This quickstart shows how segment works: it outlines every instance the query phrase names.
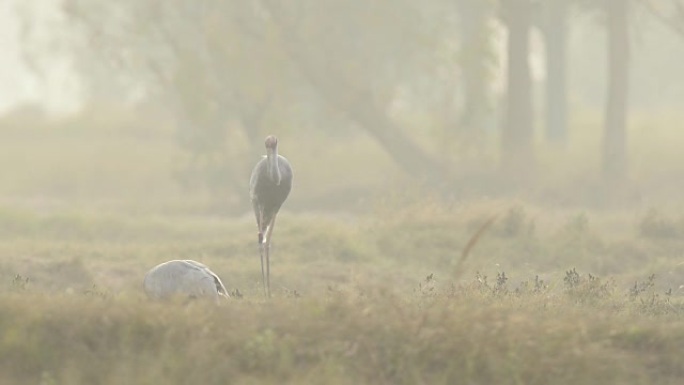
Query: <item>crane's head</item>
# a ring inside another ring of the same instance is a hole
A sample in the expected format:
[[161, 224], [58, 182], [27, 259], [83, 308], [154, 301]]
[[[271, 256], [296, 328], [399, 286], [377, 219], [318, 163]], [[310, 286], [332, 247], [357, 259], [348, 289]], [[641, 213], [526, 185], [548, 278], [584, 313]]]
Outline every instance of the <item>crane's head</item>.
[[277, 185], [279, 185], [281, 181], [280, 169], [278, 164], [277, 137], [273, 135], [266, 136], [265, 142], [267, 161], [268, 172], [271, 178], [275, 183]]
[[267, 150], [267, 151], [272, 152], [270, 151], [275, 151], [277, 148], [278, 141], [276, 136], [272, 135], [270, 135], [266, 137], [265, 142], [265, 146]]

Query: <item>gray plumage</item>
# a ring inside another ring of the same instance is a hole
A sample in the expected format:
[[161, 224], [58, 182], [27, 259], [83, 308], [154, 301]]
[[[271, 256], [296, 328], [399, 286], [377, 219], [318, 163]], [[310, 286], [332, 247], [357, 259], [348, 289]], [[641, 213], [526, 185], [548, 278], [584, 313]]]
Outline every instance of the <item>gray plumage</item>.
[[175, 297], [202, 298], [213, 300], [217, 302], [222, 298], [228, 298], [229, 295], [220, 278], [205, 265], [201, 263], [191, 260], [172, 260], [158, 265], [153, 268], [144, 276], [143, 287], [149, 298], [157, 300], [163, 300]]
[[271, 135], [265, 139], [266, 155], [255, 165], [250, 178], [250, 196], [256, 218], [258, 231], [258, 241], [260, 252], [263, 284], [265, 296], [270, 297], [270, 250], [271, 238], [277, 213], [287, 198], [292, 188], [293, 172], [289, 161], [284, 157], [278, 154], [278, 142], [276, 137]]

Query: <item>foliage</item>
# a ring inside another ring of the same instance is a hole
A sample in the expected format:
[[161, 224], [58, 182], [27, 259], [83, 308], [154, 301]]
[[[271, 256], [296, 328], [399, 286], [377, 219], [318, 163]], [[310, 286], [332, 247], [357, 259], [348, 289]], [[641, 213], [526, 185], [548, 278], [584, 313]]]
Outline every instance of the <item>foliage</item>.
[[515, 206], [510, 208], [502, 218], [498, 222], [498, 226], [495, 230], [496, 234], [505, 237], [516, 237], [527, 236], [529, 237], [534, 235], [535, 228], [534, 219], [528, 219], [524, 207], [520, 206]]
[[638, 224], [638, 234], [644, 237], [655, 238], [676, 238], [681, 236], [684, 232], [684, 227], [680, 222], [676, 222], [654, 209], [650, 209]]
[[[420, 5], [406, 0], [369, 5], [364, 2], [303, 2], [293, 6], [271, 1], [211, 1], [197, 4], [183, 0], [163, 2], [117, 2], [66, 0], [62, 7], [66, 30], [54, 35], [50, 43], [60, 47], [58, 55], [72, 58], [91, 104], [119, 104], [124, 99], [139, 108], [168, 111], [178, 128], [180, 142], [189, 155], [186, 168], [179, 173], [189, 187], [204, 185], [218, 193], [244, 191], [244, 166], [260, 152], [262, 137], [267, 133], [298, 135], [306, 134], [348, 136], [355, 127], [362, 128], [405, 170], [417, 178], [442, 170], [442, 161], [453, 162], [453, 155], [437, 157], [431, 150], [447, 143], [450, 149], [467, 148], [474, 138], [458, 143], [452, 135], [462, 123], [472, 131], [482, 131], [479, 122], [484, 114], [479, 105], [488, 102], [495, 61], [491, 46], [495, 33], [487, 21], [492, 12], [488, 3], [470, 43], [462, 41], [461, 28], [471, 19], [461, 17], [473, 6], [440, 0]], [[27, 34], [24, 41], [28, 60], [50, 62], [57, 54], [39, 50]], [[454, 85], [464, 77], [474, 80], [474, 86], [462, 91]], [[27, 31], [35, 27], [30, 11], [22, 13]], [[421, 133], [437, 133], [437, 138], [421, 144]], [[428, 124], [413, 121], [416, 116], [426, 117]], [[465, 121], [455, 121], [460, 108]], [[218, 173], [225, 178], [212, 178]], [[444, 154], [460, 154], [451, 150]]]
[[[246, 177], [253, 162], [261, 152], [261, 140], [267, 131], [299, 138], [306, 136], [348, 137], [359, 126], [401, 167], [417, 180], [440, 182], [453, 177], [450, 166], [465, 160], [478, 164], [495, 161], [498, 151], [488, 152], [508, 145], [502, 141], [488, 143], [502, 106], [495, 93], [499, 59], [496, 48], [503, 23], [501, 9], [510, 2], [461, 0], [454, 2], [440, 0], [422, 4], [404, 0], [370, 5], [360, 1], [326, 2], [306, 1], [296, 5], [284, 5], [274, 1], [207, 1], [197, 4], [186, 0], [117, 2], [69, 0], [60, 3], [61, 29], [38, 42], [37, 14], [41, 8], [41, 2], [25, 0], [18, 9], [22, 19], [23, 58], [32, 69], [45, 72], [56, 61], [72, 63], [84, 87], [85, 98], [93, 105], [121, 105], [148, 113], [162, 111], [178, 131], [177, 138], [186, 152], [175, 173], [186, 189], [206, 188], [218, 196], [232, 195], [232, 200], [246, 200]], [[636, 9], [676, 26], [682, 12], [678, 1], [638, 1]], [[526, 0], [517, 4], [529, 4], [532, 21], [536, 26], [547, 2]], [[560, 0], [584, 11], [602, 6], [604, 1]], [[517, 141], [519, 134], [504, 142]]]

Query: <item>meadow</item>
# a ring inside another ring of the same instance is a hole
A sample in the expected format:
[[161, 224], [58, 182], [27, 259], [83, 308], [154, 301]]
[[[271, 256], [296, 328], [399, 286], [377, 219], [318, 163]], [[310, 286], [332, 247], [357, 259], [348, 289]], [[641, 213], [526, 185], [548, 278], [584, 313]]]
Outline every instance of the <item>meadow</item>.
[[[262, 296], [255, 228], [250, 208], [217, 208], [211, 195], [181, 189], [172, 176], [185, 155], [177, 148], [173, 135], [163, 127], [140, 136], [136, 121], [94, 121], [92, 116], [84, 122], [63, 122], [56, 127], [4, 121], [0, 151], [0, 384], [360, 384], [679, 384], [684, 376], [684, 212], [674, 199], [605, 208], [514, 197], [451, 197], [403, 186], [399, 172], [367, 139], [351, 137], [341, 144], [331, 142], [326, 153], [334, 174], [373, 159], [373, 167], [364, 167], [347, 191], [353, 198], [335, 195], [340, 182], [306, 159], [307, 141], [280, 149], [296, 166], [296, 190], [280, 214], [274, 237], [272, 274], [273, 300]], [[144, 273], [155, 264], [172, 259], [194, 259], [209, 265], [224, 281], [233, 298], [217, 306], [194, 301], [156, 304], [146, 299], [140, 286]], [[635, 167], [635, 174], [657, 178], [677, 151], [675, 145]], [[494, 215], [496, 219], [461, 260], [462, 252], [480, 227]], [[348, 141], [354, 141], [356, 159], [337, 163], [331, 160], [343, 154]], [[567, 159], [577, 159], [578, 169], [590, 167], [577, 148], [569, 149]], [[643, 139], [633, 153], [637, 160], [655, 144]], [[549, 165], [562, 165], [566, 161], [542, 151]], [[653, 191], [677, 191], [671, 185]], [[548, 176], [551, 185], [561, 176]]]

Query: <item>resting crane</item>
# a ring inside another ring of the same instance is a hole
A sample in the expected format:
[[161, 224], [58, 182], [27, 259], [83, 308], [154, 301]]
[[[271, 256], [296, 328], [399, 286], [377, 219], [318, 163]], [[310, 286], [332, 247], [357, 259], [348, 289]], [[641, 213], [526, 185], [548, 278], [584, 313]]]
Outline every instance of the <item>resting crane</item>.
[[201, 263], [191, 260], [173, 260], [159, 264], [147, 272], [143, 281], [143, 288], [149, 298], [159, 300], [169, 299], [176, 296], [186, 296], [189, 298], [200, 298], [211, 299], [218, 303], [221, 298], [229, 298], [229, 295], [220, 278], [205, 265]]

